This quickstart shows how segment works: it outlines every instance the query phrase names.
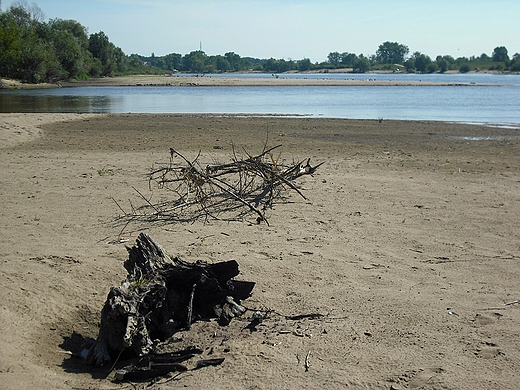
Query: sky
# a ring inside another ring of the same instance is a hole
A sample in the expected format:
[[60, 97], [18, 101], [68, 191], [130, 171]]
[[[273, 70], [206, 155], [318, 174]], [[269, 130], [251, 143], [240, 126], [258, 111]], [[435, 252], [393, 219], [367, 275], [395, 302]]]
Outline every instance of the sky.
[[[295, 60], [309, 58], [313, 63], [325, 61], [330, 52], [363, 54], [367, 56], [374, 54], [384, 41], [396, 42], [408, 46], [410, 54], [417, 51], [429, 55], [433, 60], [437, 55], [466, 56], [491, 55], [496, 46], [506, 46], [510, 57], [520, 51], [520, 0], [514, 0], [271, 0], [26, 0], [27, 5], [36, 4], [44, 13], [46, 19], [72, 19], [87, 27], [90, 34], [102, 31], [127, 55], [133, 54], [162, 56], [171, 53], [187, 54], [200, 48], [209, 56], [233, 52], [243, 57], [268, 58]], [[20, 0], [1, 0], [2, 12]]]

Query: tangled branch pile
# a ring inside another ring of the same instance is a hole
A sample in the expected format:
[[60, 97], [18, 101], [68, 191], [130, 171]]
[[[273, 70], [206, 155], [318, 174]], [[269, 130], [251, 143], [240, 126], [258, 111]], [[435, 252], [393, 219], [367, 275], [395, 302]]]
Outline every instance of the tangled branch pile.
[[315, 166], [310, 166], [310, 158], [292, 165], [286, 165], [280, 161], [280, 155], [274, 156], [273, 151], [282, 145], [279, 145], [266, 150], [255, 156], [248, 155], [241, 159], [234, 152], [231, 163], [203, 165], [199, 160], [200, 152], [192, 162], [174, 149], [170, 148], [170, 158], [168, 163], [152, 167], [149, 176], [150, 188], [154, 185], [173, 194], [173, 199], [158, 203], [153, 203], [137, 191], [147, 203], [122, 217], [127, 225], [133, 222], [152, 223], [192, 222], [198, 219], [242, 220], [251, 214], [255, 215], [257, 223], [268, 222], [265, 215], [267, 209], [272, 207], [274, 201], [282, 197], [282, 192], [288, 188], [297, 192], [302, 198], [307, 199], [293, 181], [302, 175], [313, 174], [322, 163]]

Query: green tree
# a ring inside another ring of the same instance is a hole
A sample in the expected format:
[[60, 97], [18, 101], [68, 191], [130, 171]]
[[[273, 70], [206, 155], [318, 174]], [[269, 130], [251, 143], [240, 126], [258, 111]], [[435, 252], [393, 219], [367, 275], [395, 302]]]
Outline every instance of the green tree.
[[327, 57], [328, 61], [332, 66], [337, 67], [339, 64], [341, 60], [341, 54], [338, 52], [330, 52]]
[[19, 73], [21, 70], [21, 57], [24, 44], [24, 37], [25, 31], [23, 27], [17, 23], [17, 21], [12, 13], [7, 12], [5, 13], [0, 13], [0, 76], [7, 77], [19, 77]]
[[341, 65], [345, 66], [346, 67], [354, 67], [354, 65], [358, 58], [356, 54], [346, 52], [341, 54]]
[[381, 44], [378, 49], [376, 53], [376, 60], [381, 63], [386, 64], [402, 64], [404, 61], [404, 57], [408, 54], [409, 50], [407, 46], [400, 44], [396, 42], [390, 42], [388, 41]]
[[198, 73], [203, 73], [205, 68], [206, 59], [207, 57], [205, 53], [200, 50], [196, 50], [198, 51], [193, 51], [183, 57], [182, 63], [184, 70], [191, 72]]
[[232, 71], [239, 71], [244, 69], [244, 67], [245, 61], [237, 54], [233, 52], [226, 52], [224, 56], [229, 66], [229, 70]]
[[438, 67], [437, 63], [435, 62], [431, 62], [427, 65], [426, 69], [427, 73], [433, 73], [437, 71]]
[[420, 72], [424, 72], [426, 71], [428, 66], [431, 62], [431, 61], [430, 57], [426, 55], [419, 52], [414, 52], [413, 56], [415, 61], [415, 67], [416, 71]]
[[78, 22], [74, 20], [53, 19], [49, 21], [48, 26], [53, 30], [65, 31], [68, 32], [77, 39], [82, 48], [88, 49], [89, 41], [88, 32], [87, 28], [82, 25]]
[[468, 63], [465, 63], [460, 66], [459, 71], [461, 73], [466, 73], [470, 71], [470, 67]]
[[92, 59], [92, 55], [88, 50], [88, 38], [86, 28], [74, 21], [70, 20], [62, 20], [56, 19], [49, 22], [47, 26], [47, 40], [53, 44], [57, 58], [64, 72], [64, 78], [70, 79], [73, 78], [85, 78], [90, 70]]
[[513, 57], [509, 66], [510, 70], [516, 72], [520, 71], [520, 55], [519, 53], [515, 53], [513, 56]]
[[128, 64], [130, 67], [137, 68], [142, 67], [144, 64], [139, 55], [137, 54], [130, 54], [132, 55], [128, 56]]
[[404, 62], [404, 64], [405, 68], [408, 73], [413, 73], [415, 70], [415, 58], [411, 57]]
[[449, 68], [449, 64], [447, 60], [441, 57], [441, 58], [437, 60], [437, 62], [439, 69], [440, 73], [445, 73]]
[[446, 55], [442, 56], [442, 59], [446, 60], [448, 63], [450, 67], [455, 63], [455, 59], [451, 56], [449, 55]]
[[216, 57], [216, 70], [220, 72], [227, 72], [231, 69], [232, 69], [228, 61], [225, 56], [219, 55], [217, 56]]
[[354, 65], [353, 70], [354, 72], [359, 73], [365, 73], [369, 71], [370, 69], [370, 63], [368, 59], [361, 54], [358, 58]]
[[263, 67], [264, 71], [269, 72], [277, 72], [278, 70], [277, 61], [273, 58], [271, 57], [264, 62]]
[[90, 35], [89, 40], [89, 51], [92, 53], [93, 57], [99, 59], [101, 66], [101, 76], [113, 76], [116, 71], [122, 72], [124, 70], [126, 63], [126, 57], [121, 49], [115, 46], [109, 39], [103, 31]]
[[170, 53], [163, 57], [163, 69], [165, 69], [171, 71], [178, 70], [181, 68], [182, 64], [182, 55], [178, 53]]
[[507, 49], [503, 46], [499, 46], [494, 49], [492, 56], [492, 60], [496, 62], [508, 62], [509, 58]]
[[310, 70], [312, 65], [310, 59], [306, 58], [302, 59], [303, 60], [298, 61], [298, 65], [299, 71], [305, 72], [306, 71]]
[[482, 53], [479, 59], [482, 62], [488, 62], [492, 61], [491, 57], [489, 57], [486, 53]]
[[0, 68], [0, 76], [16, 78], [26, 82], [41, 82], [52, 81], [62, 78], [65, 74], [57, 58], [56, 51], [52, 41], [48, 39], [48, 26], [40, 21], [43, 17], [43, 13], [34, 3], [31, 7], [20, 1], [19, 5], [11, 6], [7, 12], [0, 14], [0, 56], [1, 61]]

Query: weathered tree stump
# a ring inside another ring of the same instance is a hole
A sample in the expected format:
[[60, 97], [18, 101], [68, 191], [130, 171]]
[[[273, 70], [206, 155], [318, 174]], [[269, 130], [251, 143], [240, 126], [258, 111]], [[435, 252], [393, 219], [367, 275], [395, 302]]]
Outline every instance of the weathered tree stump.
[[133, 357], [143, 357], [153, 352], [154, 340], [164, 341], [178, 330], [189, 328], [193, 320], [218, 317], [220, 325], [226, 325], [234, 316], [242, 315], [245, 309], [239, 305], [240, 301], [249, 297], [255, 283], [231, 280], [239, 274], [238, 263], [234, 260], [212, 264], [201, 261], [191, 263], [184, 261], [177, 257], [171, 258], [162, 248], [145, 233], [141, 233], [136, 241], [136, 245], [128, 249], [129, 257], [124, 266], [129, 274], [119, 287], [112, 287], [102, 310], [99, 336], [88, 352], [86, 362], [93, 365], [102, 365], [115, 360], [123, 353]]

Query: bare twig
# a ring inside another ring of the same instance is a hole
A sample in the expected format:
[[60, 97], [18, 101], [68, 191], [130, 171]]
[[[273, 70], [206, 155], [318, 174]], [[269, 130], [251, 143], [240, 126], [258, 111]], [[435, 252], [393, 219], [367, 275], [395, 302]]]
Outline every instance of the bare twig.
[[300, 195], [303, 199], [307, 199], [294, 181], [301, 176], [307, 174], [312, 175], [323, 162], [313, 167], [308, 159], [292, 165], [285, 165], [281, 158], [281, 152], [274, 156], [273, 151], [281, 147], [281, 144], [268, 148], [266, 139], [262, 152], [257, 155], [251, 155], [245, 152], [246, 158], [242, 159], [237, 155], [234, 144], [232, 147], [232, 158], [230, 163], [219, 164], [215, 162], [205, 165], [200, 162], [201, 152], [192, 160], [170, 147], [170, 157], [167, 163], [153, 165], [148, 175], [150, 189], [157, 188], [168, 191], [173, 197], [155, 204], [134, 187], [134, 189], [146, 204], [135, 209], [132, 204], [130, 213], [125, 213], [120, 205], [115, 203], [124, 214], [116, 222], [125, 224], [124, 230], [131, 223], [144, 223], [165, 224], [179, 222], [192, 222], [198, 219], [242, 220], [251, 213], [256, 214], [256, 223], [265, 222], [269, 225], [266, 215], [266, 210], [272, 207], [275, 201], [280, 198], [284, 190], [291, 189]]

